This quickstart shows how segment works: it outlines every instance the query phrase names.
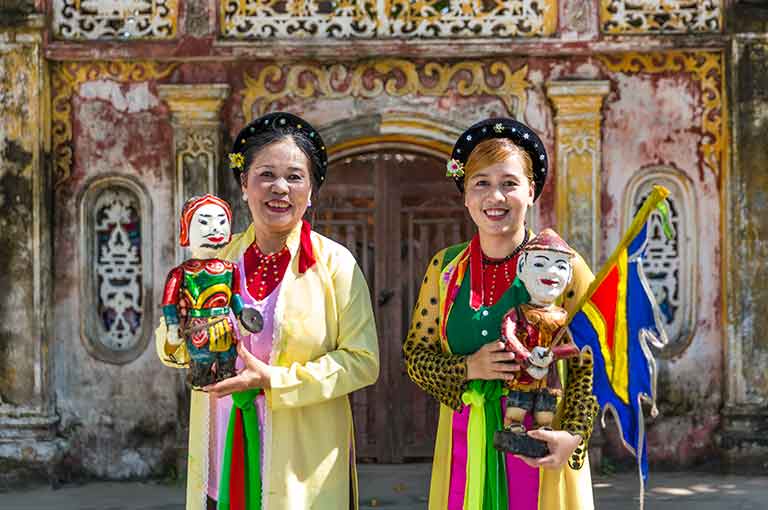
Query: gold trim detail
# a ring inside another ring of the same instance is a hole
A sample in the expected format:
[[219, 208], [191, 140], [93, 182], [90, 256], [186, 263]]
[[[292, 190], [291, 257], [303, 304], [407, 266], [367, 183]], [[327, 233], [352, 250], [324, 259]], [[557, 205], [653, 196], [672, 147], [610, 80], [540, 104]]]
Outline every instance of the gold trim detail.
[[525, 78], [528, 70], [527, 64], [514, 71], [507, 63], [494, 61], [461, 62], [456, 64], [433, 62], [421, 64], [402, 59], [382, 59], [351, 64], [333, 64], [301, 63], [285, 67], [275, 64], [264, 66], [254, 76], [245, 72], [242, 110], [245, 121], [263, 115], [276, 103], [287, 98], [317, 98], [332, 99], [350, 97], [370, 99], [385, 94], [395, 97], [414, 95], [439, 97], [450, 91], [455, 91], [462, 96], [490, 95], [500, 99], [511, 116], [520, 117], [525, 110], [526, 100], [525, 92], [530, 84]]
[[725, 143], [727, 136], [725, 122], [724, 62], [721, 53], [703, 51], [691, 52], [672, 51], [668, 52], [644, 54], [630, 53], [619, 55], [597, 55], [598, 60], [610, 71], [631, 74], [647, 73], [654, 74], [669, 72], [688, 72], [699, 83], [703, 111], [701, 115], [702, 140], [700, 144], [700, 150], [705, 167], [709, 168], [718, 178], [723, 172]]
[[96, 80], [110, 80], [122, 83], [147, 81], [165, 78], [179, 65], [175, 63], [165, 64], [144, 61], [124, 62], [113, 62], [102, 61], [90, 63], [70, 62], [56, 63], [52, 65], [52, 126], [53, 152], [55, 158], [54, 177], [54, 184], [56, 188], [70, 176], [73, 161], [72, 134], [72, 96], [78, 92], [80, 85], [86, 82]]

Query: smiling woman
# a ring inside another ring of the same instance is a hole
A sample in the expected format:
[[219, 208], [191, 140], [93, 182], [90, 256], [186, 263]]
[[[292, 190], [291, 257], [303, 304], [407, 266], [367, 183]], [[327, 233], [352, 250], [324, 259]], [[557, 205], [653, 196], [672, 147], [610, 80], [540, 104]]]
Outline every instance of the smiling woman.
[[[232, 242], [216, 255], [237, 264], [243, 304], [257, 309], [265, 320], [261, 332], [241, 336], [238, 345], [238, 375], [204, 388], [205, 392], [193, 392], [190, 429], [187, 506], [189, 510], [256, 508], [280, 509], [315, 508], [358, 508], [349, 393], [376, 382], [379, 369], [378, 346], [369, 293], [363, 274], [348, 249], [312, 231], [304, 216], [311, 201], [311, 194], [325, 181], [327, 157], [321, 135], [302, 118], [278, 111], [253, 121], [240, 132], [228, 158], [253, 222], [244, 233], [233, 236]], [[157, 330], [158, 353], [169, 348], [164, 323]], [[184, 359], [184, 353], [176, 352], [175, 359]]]
[[[490, 119], [471, 126], [456, 142], [446, 172], [464, 193], [464, 203], [478, 230], [472, 241], [442, 249], [432, 258], [423, 281], [404, 348], [407, 371], [414, 382], [441, 402], [429, 503], [430, 510], [462, 509], [583, 510], [593, 508], [589, 469], [584, 467], [587, 443], [597, 409], [591, 391], [592, 361], [586, 356], [583, 364], [568, 362], [567, 373], [560, 374], [567, 382], [554, 426], [557, 430], [535, 430], [528, 434], [546, 443], [550, 454], [538, 459], [516, 457], [493, 448], [493, 434], [503, 427], [502, 412], [508, 401], [504, 381], [512, 381], [529, 368], [519, 364], [500, 338], [502, 320], [509, 309], [535, 301], [517, 278], [520, 254], [534, 234], [525, 228], [525, 214], [542, 191], [547, 173], [547, 157], [541, 140], [530, 128], [512, 119]], [[562, 276], [563, 283], [567, 283], [563, 307], [571, 313], [594, 277], [582, 259], [576, 254], [572, 260], [573, 274], [548, 273], [548, 279]], [[535, 294], [549, 285], [538, 281], [532, 286]]]

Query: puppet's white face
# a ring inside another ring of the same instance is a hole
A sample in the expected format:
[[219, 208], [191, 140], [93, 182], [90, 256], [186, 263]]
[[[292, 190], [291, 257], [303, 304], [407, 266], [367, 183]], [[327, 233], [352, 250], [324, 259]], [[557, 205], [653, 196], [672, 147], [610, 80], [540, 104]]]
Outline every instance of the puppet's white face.
[[572, 267], [569, 256], [559, 252], [544, 250], [532, 250], [525, 253], [521, 261], [518, 275], [531, 297], [531, 302], [537, 305], [544, 306], [553, 304], [557, 298], [561, 295], [570, 281], [572, 274]]
[[189, 238], [190, 248], [195, 258], [211, 258], [215, 256], [215, 252], [227, 245], [230, 239], [230, 222], [225, 211], [221, 206], [214, 204], [205, 204], [195, 211], [189, 227]]

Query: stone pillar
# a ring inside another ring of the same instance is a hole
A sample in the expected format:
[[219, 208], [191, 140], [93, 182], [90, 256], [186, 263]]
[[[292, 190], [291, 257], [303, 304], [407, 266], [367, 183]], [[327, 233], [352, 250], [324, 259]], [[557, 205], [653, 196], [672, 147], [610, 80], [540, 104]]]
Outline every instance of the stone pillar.
[[601, 110], [604, 96], [611, 90], [607, 81], [555, 81], [547, 84], [547, 93], [555, 108], [556, 140], [556, 208], [559, 232], [585, 259], [593, 270], [599, 266], [600, 248], [601, 138]]
[[[555, 138], [556, 156], [554, 168], [556, 176], [556, 209], [559, 232], [585, 259], [593, 271], [597, 271], [600, 260], [601, 192], [601, 110], [604, 96], [611, 90], [607, 81], [555, 81], [547, 84], [547, 93], [555, 108], [555, 119], [556, 131]], [[600, 426], [597, 421], [589, 446], [589, 456], [593, 469], [599, 469], [602, 461], [602, 451], [605, 440]]]
[[[46, 476], [55, 464], [63, 446], [55, 438], [57, 418], [55, 411], [50, 352], [52, 305], [52, 270], [51, 231], [52, 203], [50, 165], [45, 152], [50, 150], [50, 97], [48, 69], [43, 55], [42, 38], [45, 26], [43, 16], [27, 14], [16, 8], [14, 22], [4, 26], [0, 23], [0, 164], [0, 259], [4, 265], [0, 274], [0, 369], [0, 486], [33, 477]], [[9, 14], [3, 9], [17, 7], [13, 2], [7, 6], [0, 3], [0, 19]]]
[[768, 364], [768, 316], [766, 309], [768, 298], [768, 218], [765, 214], [768, 174], [764, 170], [768, 164], [765, 142], [768, 138], [768, 37], [748, 36], [734, 38], [730, 61], [733, 150], [732, 167], [723, 180], [723, 190], [725, 221], [723, 255], [723, 275], [726, 311], [724, 315], [726, 339], [725, 370], [726, 381], [725, 402], [722, 412], [722, 449], [726, 466], [738, 471], [755, 470], [764, 473], [768, 450], [768, 380], [765, 375]]
[[[186, 200], [192, 196], [208, 193], [216, 194], [221, 150], [221, 132], [222, 128], [219, 117], [219, 111], [229, 92], [229, 84], [195, 84], [193, 85], [158, 85], [159, 94], [169, 107], [174, 134], [175, 183], [174, 192], [174, 219], [178, 222], [181, 208]], [[177, 262], [184, 258], [183, 252], [177, 247]]]

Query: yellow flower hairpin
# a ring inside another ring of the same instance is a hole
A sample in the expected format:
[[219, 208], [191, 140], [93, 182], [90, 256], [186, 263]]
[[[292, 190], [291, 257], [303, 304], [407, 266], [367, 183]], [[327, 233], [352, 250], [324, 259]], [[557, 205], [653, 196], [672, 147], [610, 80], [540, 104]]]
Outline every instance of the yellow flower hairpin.
[[228, 155], [231, 168], [238, 169], [242, 169], [244, 165], [244, 158], [243, 154], [238, 152], [239, 153], [230, 153]]

